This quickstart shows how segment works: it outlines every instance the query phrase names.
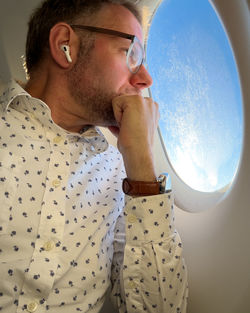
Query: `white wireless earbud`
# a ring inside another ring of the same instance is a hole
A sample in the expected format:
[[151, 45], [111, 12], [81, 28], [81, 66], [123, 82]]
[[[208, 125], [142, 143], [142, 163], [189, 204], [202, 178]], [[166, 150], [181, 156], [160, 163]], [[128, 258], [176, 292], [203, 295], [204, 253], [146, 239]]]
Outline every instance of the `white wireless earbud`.
[[64, 51], [66, 58], [69, 63], [72, 63], [72, 60], [70, 54], [70, 49], [68, 45], [62, 45], [61, 48], [62, 51]]

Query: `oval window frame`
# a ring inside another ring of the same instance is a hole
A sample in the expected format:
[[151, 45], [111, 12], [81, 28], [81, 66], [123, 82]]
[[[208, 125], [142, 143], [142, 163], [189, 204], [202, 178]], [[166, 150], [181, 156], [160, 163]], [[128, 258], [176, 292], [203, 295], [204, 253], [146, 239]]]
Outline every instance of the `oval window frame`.
[[[238, 76], [241, 93], [243, 129], [241, 150], [239, 158], [238, 165], [233, 178], [231, 182], [221, 189], [211, 192], [205, 192], [196, 190], [187, 185], [179, 176], [172, 165], [167, 152], [161, 132], [160, 127], [158, 128], [155, 140], [154, 153], [156, 158], [158, 157], [156, 164], [156, 169], [158, 174], [162, 172], [166, 171], [171, 175], [172, 187], [175, 197], [175, 205], [182, 210], [193, 213], [207, 210], [220, 204], [232, 191], [237, 181], [242, 163], [243, 153], [245, 146], [245, 121], [244, 106], [241, 75], [240, 74], [236, 50], [237, 50], [237, 45], [230, 35], [230, 29], [227, 22], [229, 13], [225, 10], [226, 14], [222, 14], [224, 11], [218, 10], [215, 1], [207, 0], [214, 10], [223, 28], [233, 55]], [[148, 38], [149, 29], [153, 19], [162, 1], [156, 1], [154, 9], [149, 21], [145, 23], [147, 24], [146, 33], [146, 38]], [[152, 97], [151, 89], [149, 88], [143, 92], [143, 96]], [[148, 39], [145, 42], [145, 50], [147, 49]], [[159, 156], [164, 155], [164, 157], [160, 160]]]

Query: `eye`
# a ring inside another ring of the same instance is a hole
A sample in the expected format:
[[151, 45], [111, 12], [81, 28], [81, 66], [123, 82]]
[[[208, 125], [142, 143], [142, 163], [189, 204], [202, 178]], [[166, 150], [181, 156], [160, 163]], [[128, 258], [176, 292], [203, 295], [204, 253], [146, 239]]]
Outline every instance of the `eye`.
[[133, 58], [135, 58], [135, 52], [133, 48], [130, 53], [130, 57]]
[[129, 48], [122, 48], [121, 50], [124, 54], [125, 52], [126, 57], [128, 54]]

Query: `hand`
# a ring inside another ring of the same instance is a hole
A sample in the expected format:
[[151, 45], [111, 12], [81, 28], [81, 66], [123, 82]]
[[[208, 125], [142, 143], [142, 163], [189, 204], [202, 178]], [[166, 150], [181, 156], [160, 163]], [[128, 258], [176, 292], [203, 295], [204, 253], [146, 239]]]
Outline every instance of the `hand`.
[[117, 129], [110, 127], [111, 132], [116, 135], [118, 139], [117, 145], [119, 150], [123, 156], [125, 166], [128, 177], [133, 180], [152, 181], [156, 178], [154, 167], [153, 154], [152, 148], [153, 149], [154, 136], [158, 123], [159, 115], [158, 104], [150, 98], [145, 98], [139, 95], [123, 95], [113, 98], [113, 110], [119, 129]]

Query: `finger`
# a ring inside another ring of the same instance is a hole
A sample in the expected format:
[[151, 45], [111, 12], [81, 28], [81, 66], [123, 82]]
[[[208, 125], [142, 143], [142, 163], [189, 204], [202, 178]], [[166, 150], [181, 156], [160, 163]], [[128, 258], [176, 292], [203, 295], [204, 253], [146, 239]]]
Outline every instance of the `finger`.
[[114, 115], [116, 120], [118, 124], [119, 125], [120, 125], [122, 118], [122, 117], [124, 110], [124, 105], [125, 101], [123, 96], [117, 96], [119, 97], [115, 97], [112, 101]]

